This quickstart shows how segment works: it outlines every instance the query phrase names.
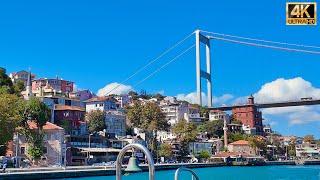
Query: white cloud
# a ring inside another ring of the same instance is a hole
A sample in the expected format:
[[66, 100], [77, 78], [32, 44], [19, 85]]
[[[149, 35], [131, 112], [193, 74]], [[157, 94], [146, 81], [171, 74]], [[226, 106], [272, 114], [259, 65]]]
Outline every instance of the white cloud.
[[115, 82], [108, 84], [104, 87], [98, 90], [97, 95], [100, 96], [105, 96], [111, 94], [115, 94], [119, 95], [128, 93], [129, 91], [133, 90], [131, 86], [130, 85], [126, 85]]
[[320, 89], [318, 88], [313, 87], [311, 83], [307, 81], [300, 77], [297, 77], [292, 79], [288, 79], [280, 78], [276, 80], [266, 84], [262, 86], [260, 90], [256, 93], [254, 95], [256, 102], [262, 103], [263, 102], [272, 102], [279, 101], [294, 100], [298, 100], [303, 97], [307, 97], [320, 98]]
[[[299, 100], [304, 97], [311, 97], [314, 99], [320, 99], [320, 88], [313, 87], [311, 83], [307, 81], [300, 77], [297, 77], [292, 79], [288, 79], [280, 78], [274, 81], [264, 84], [258, 92], [254, 94], [255, 99], [257, 103], [274, 102], [293, 100]], [[277, 115], [281, 116], [285, 119], [289, 120], [289, 124], [292, 125], [303, 124], [312, 122], [316, 121], [320, 121], [320, 108], [316, 106], [300, 106], [296, 107], [287, 107], [277, 108], [263, 109], [263, 114], [268, 115]]]
[[[232, 99], [234, 98], [234, 96], [230, 94], [224, 94], [224, 95], [216, 97], [215, 95], [213, 98], [213, 103], [215, 106], [220, 105], [222, 105], [228, 102]], [[197, 96], [196, 92], [192, 92], [188, 94], [179, 94], [175, 97], [179, 100], [184, 100], [190, 103], [196, 104], [197, 102]], [[207, 99], [207, 95], [203, 92], [201, 93], [202, 99], [202, 103], [203, 105], [207, 105], [208, 103]]]

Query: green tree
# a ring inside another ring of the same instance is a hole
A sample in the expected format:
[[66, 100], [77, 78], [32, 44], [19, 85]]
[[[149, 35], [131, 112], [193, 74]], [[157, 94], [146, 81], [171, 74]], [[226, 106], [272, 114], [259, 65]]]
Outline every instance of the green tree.
[[13, 88], [14, 92], [17, 96], [21, 96], [21, 92], [24, 90], [25, 90], [24, 82], [20, 80], [19, 80], [13, 84]]
[[173, 157], [172, 156], [172, 148], [170, 144], [168, 143], [164, 143], [160, 145], [159, 153], [159, 157], [160, 156], [167, 158]]
[[223, 134], [224, 133], [223, 128], [224, 124], [223, 121], [218, 120], [216, 121], [209, 121], [202, 123], [204, 124], [199, 125], [197, 129], [198, 129], [199, 132], [203, 133], [207, 132], [208, 138], [216, 136], [221, 137]]
[[148, 147], [155, 153], [157, 147], [156, 139], [157, 135], [157, 131], [168, 131], [168, 130], [170, 126], [166, 120], [164, 114], [161, 110], [159, 106], [155, 103], [149, 102], [145, 104], [144, 105], [137, 102], [132, 107], [128, 107], [127, 112], [128, 125], [130, 126], [137, 127], [139, 128], [149, 136], [148, 141]]
[[[9, 94], [1, 94], [0, 97], [0, 145], [6, 145], [8, 141], [12, 139], [16, 127], [20, 125], [23, 118], [24, 105], [24, 101], [16, 96], [17, 95]], [[2, 146], [1, 151], [2, 149], [2, 153], [0, 153], [0, 155], [4, 155], [3, 153], [5, 152], [6, 146]]]
[[250, 146], [254, 148], [256, 152], [256, 154], [262, 155], [266, 154], [267, 148], [267, 144], [265, 140], [257, 137], [255, 136], [251, 136], [246, 139], [249, 141]]
[[13, 84], [10, 78], [6, 73], [6, 69], [0, 67], [0, 85], [1, 93], [5, 92], [6, 93], [10, 93], [10, 94], [14, 93]]
[[157, 93], [152, 96], [152, 97], [158, 99], [156, 100], [160, 101], [162, 100], [166, 97], [162, 95], [163, 94]]
[[199, 158], [202, 159], [208, 160], [206, 159], [210, 158], [210, 153], [208, 151], [204, 150], [202, 150], [199, 154]]
[[197, 129], [196, 125], [192, 123], [188, 123], [186, 120], [182, 119], [177, 124], [176, 123], [172, 129], [174, 134], [175, 134], [180, 142], [180, 147], [181, 145], [180, 151], [179, 153], [182, 158], [189, 154], [189, 153], [188, 149], [189, 143], [195, 140], [197, 135]]
[[129, 91], [128, 93], [129, 97], [130, 95], [133, 100], [137, 100], [138, 98], [138, 93], [137, 93], [134, 91]]
[[304, 142], [308, 142], [311, 143], [315, 142], [315, 139], [313, 135], [306, 135], [303, 139]]
[[89, 132], [94, 133], [92, 132], [104, 131], [102, 130], [106, 129], [105, 118], [105, 113], [103, 111], [99, 110], [95, 110], [88, 113], [87, 114], [86, 119], [88, 123], [88, 126]]
[[247, 139], [247, 135], [241, 133], [235, 132], [237, 133], [228, 133], [228, 142], [230, 143], [240, 140], [245, 140]]
[[[44, 134], [43, 127], [51, 117], [50, 112], [51, 112], [49, 108], [42, 102], [38, 98], [34, 97], [32, 98], [26, 102], [23, 120], [22, 127], [20, 130], [20, 133], [24, 134], [26, 138], [26, 141], [31, 145], [28, 149], [28, 155], [36, 162], [40, 159], [44, 152], [43, 149], [44, 149], [43, 142]], [[29, 124], [32, 122], [36, 124], [36, 129], [30, 128]]]

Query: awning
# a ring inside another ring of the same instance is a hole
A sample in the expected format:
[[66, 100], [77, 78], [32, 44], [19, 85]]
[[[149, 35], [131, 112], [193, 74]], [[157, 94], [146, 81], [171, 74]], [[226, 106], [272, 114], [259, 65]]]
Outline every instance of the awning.
[[[80, 152], [99, 152], [114, 153], [118, 153], [122, 150], [121, 149], [111, 148], [78, 148], [82, 151]], [[132, 150], [128, 150], [127, 152], [132, 152]]]

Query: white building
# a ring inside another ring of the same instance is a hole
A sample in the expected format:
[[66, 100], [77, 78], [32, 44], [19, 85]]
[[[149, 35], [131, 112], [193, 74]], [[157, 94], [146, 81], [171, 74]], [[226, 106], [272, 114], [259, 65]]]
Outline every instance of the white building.
[[176, 138], [176, 134], [175, 136], [172, 132], [162, 131], [158, 131], [157, 134], [157, 140], [160, 142], [172, 140]]
[[224, 121], [225, 119], [227, 123], [231, 123], [228, 121], [230, 121], [230, 117], [229, 114], [226, 113], [226, 112], [218, 110], [212, 110], [211, 112], [210, 110], [209, 117], [209, 121], [214, 121], [219, 120]]
[[109, 111], [116, 110], [116, 100], [112, 97], [103, 96], [99, 97], [94, 97], [88, 100], [84, 101], [86, 104], [86, 112], [89, 112], [94, 110]]
[[242, 129], [245, 134], [252, 135], [256, 135], [256, 128], [254, 127], [252, 128], [248, 125], [244, 125], [243, 123], [242, 128]]
[[131, 99], [129, 95], [126, 94], [122, 95], [117, 95], [113, 97], [116, 99], [118, 106], [118, 108], [124, 108], [125, 106], [130, 104], [131, 103]]
[[107, 113], [106, 111], [105, 122], [105, 123], [107, 127], [107, 133], [112, 134], [113, 134], [116, 136], [125, 136], [126, 134], [126, 117], [122, 112], [118, 111], [108, 111]]

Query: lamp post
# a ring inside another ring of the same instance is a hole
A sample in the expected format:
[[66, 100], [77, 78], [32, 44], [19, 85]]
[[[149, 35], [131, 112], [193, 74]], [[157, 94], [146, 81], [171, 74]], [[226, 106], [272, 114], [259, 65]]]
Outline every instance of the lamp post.
[[68, 147], [65, 149], [64, 160], [64, 167], [66, 170], [67, 164], [67, 150], [72, 148], [73, 147]]
[[91, 142], [91, 136], [94, 134], [90, 133], [92, 134], [89, 134], [89, 139], [88, 146], [89, 150], [88, 151], [88, 155], [87, 159], [89, 160], [90, 156]]

